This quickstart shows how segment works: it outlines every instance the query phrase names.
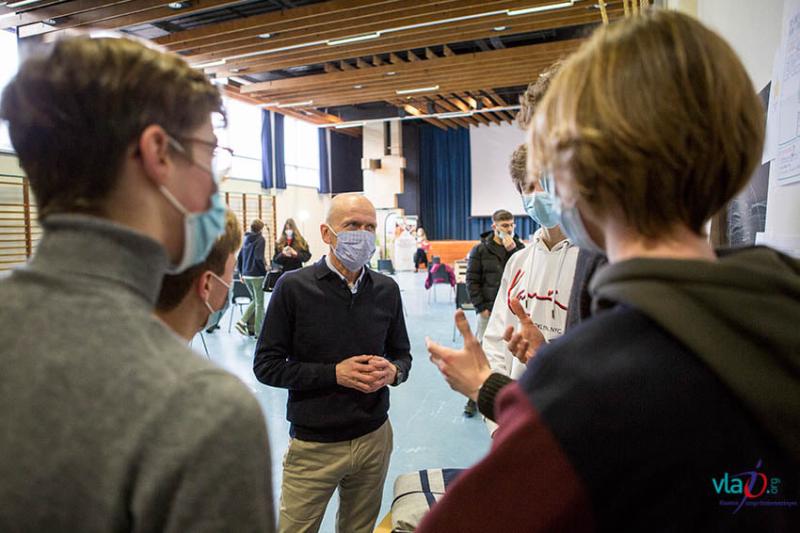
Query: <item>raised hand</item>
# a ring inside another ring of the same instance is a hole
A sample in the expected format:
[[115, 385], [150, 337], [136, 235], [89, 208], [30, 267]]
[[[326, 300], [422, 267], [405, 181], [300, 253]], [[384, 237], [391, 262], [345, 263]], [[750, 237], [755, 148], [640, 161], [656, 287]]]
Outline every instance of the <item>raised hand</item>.
[[515, 332], [513, 326], [509, 326], [504, 333], [504, 339], [510, 352], [519, 360], [526, 365], [535, 355], [540, 346], [546, 342], [544, 336], [540, 330], [533, 322], [524, 309], [519, 301], [515, 299], [510, 303], [512, 311], [518, 319], [520, 324], [519, 331]]
[[459, 309], [455, 315], [456, 325], [464, 340], [464, 345], [462, 349], [448, 348], [426, 338], [426, 342], [431, 361], [436, 364], [451, 388], [476, 401], [479, 390], [491, 373], [488, 361], [477, 339], [472, 333], [463, 311]]

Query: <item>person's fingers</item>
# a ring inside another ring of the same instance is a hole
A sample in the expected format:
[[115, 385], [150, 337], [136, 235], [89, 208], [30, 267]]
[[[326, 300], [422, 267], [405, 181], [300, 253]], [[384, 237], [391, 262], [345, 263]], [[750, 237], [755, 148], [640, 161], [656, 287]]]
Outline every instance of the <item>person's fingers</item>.
[[372, 358], [372, 356], [368, 355], [358, 355], [350, 358], [350, 359], [353, 363], [364, 364], [369, 363]]
[[513, 354], [516, 356], [518, 351], [518, 347], [521, 339], [519, 335], [513, 335], [511, 339], [509, 341], [507, 345], [508, 350]]
[[445, 347], [427, 338], [426, 340], [428, 351], [432, 358], [439, 358], [439, 359], [447, 357], [451, 355], [456, 351], [451, 348]]
[[512, 311], [522, 324], [526, 324], [529, 322], [532, 324], [530, 317], [528, 316], [519, 300], [513, 299], [510, 305]]
[[520, 356], [524, 363], [527, 363], [529, 359], [531, 354], [529, 352], [530, 345], [529, 341], [523, 339], [519, 345]]
[[458, 309], [455, 315], [455, 323], [457, 328], [461, 334], [466, 344], [468, 342], [476, 341], [473, 335], [468, 321], [462, 309]]
[[508, 326], [505, 331], [503, 335], [503, 339], [507, 342], [510, 342], [513, 334], [514, 334], [514, 327], [512, 326]]

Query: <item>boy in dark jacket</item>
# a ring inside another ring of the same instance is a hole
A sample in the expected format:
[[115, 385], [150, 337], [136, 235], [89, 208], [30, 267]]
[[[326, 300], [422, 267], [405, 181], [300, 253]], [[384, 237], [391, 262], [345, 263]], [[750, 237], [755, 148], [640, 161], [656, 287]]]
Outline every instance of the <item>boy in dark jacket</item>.
[[[524, 245], [514, 233], [515, 224], [513, 216], [509, 211], [500, 209], [494, 212], [492, 216], [492, 230], [481, 235], [481, 242], [471, 249], [468, 259], [468, 268], [466, 278], [467, 288], [478, 317], [476, 336], [480, 342], [489, 321], [492, 309], [501, 281], [504, 269], [509, 258], [516, 252], [523, 249]], [[477, 409], [473, 401], [469, 399], [464, 409], [464, 414], [469, 417], [473, 417]]]
[[[262, 234], [265, 225], [261, 220], [255, 219], [251, 222], [251, 231], [245, 234], [244, 243], [238, 257], [238, 269], [241, 277], [250, 292], [252, 298], [240, 321], [236, 325], [236, 329], [244, 335], [252, 336], [260, 332], [264, 318], [263, 284], [267, 271], [265, 261], [265, 248], [266, 242]], [[252, 323], [253, 316], [255, 317], [254, 330], [247, 326]]]

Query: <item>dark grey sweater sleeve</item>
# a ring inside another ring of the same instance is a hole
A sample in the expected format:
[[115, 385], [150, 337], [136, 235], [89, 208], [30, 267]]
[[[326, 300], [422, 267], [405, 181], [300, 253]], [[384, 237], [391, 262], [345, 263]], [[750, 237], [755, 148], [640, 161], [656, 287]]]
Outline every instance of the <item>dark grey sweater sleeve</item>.
[[395, 285], [396, 296], [394, 310], [394, 314], [387, 337], [386, 352], [386, 356], [397, 367], [398, 371], [403, 373], [403, 380], [398, 379], [394, 385], [398, 385], [408, 378], [412, 364], [412, 357], [410, 351], [410, 344], [404, 319], [404, 314], [401, 294], [398, 286]]
[[492, 373], [483, 384], [480, 389], [478, 395], [477, 403], [480, 413], [490, 420], [496, 422], [494, 410], [495, 401], [497, 396], [504, 387], [514, 381], [509, 377], [500, 373]]
[[275, 517], [273, 505], [269, 444], [263, 414], [256, 399], [239, 379], [220, 370], [205, 370], [184, 378], [153, 415], [143, 437], [141, 457], [136, 461], [137, 467], [132, 473], [132, 531], [203, 532], [231, 531], [262, 532], [275, 532]]

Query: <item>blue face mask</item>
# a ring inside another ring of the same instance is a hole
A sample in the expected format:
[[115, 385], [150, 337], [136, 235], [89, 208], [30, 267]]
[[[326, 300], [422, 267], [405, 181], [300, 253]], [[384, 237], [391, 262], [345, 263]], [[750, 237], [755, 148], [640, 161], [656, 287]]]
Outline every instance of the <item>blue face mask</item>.
[[180, 273], [205, 260], [217, 238], [224, 232], [226, 211], [226, 207], [220, 194], [216, 191], [211, 197], [211, 205], [208, 210], [197, 213], [189, 213], [162, 184], [160, 191], [176, 209], [182, 213], [184, 218], [184, 247], [182, 257], [178, 263], [170, 266], [167, 271], [170, 275]]
[[212, 276], [228, 289], [222, 308], [214, 311], [207, 299], [204, 303], [209, 310], [210, 314], [203, 329], [208, 329], [217, 324], [228, 309], [230, 305], [231, 297], [231, 286], [225, 282], [218, 276], [211, 271]]
[[350, 272], [357, 272], [368, 263], [375, 251], [375, 233], [366, 230], [344, 231], [338, 234], [329, 226], [330, 231], [337, 237], [336, 245], [333, 251], [335, 255]]
[[523, 194], [522, 197], [524, 208], [529, 217], [542, 226], [546, 228], [552, 228], [560, 224], [559, 216], [554, 207], [554, 201], [553, 196], [549, 192], [541, 191], [537, 191], [531, 194]]
[[[558, 215], [562, 229], [571, 242], [581, 249], [594, 253], [601, 254], [605, 253], [594, 241], [591, 237], [586, 228], [576, 204], [568, 208], [563, 207], [560, 199], [556, 194], [552, 194], [553, 208]], [[547, 184], [546, 190], [554, 190], [554, 180], [552, 176], [547, 176], [545, 179]]]

